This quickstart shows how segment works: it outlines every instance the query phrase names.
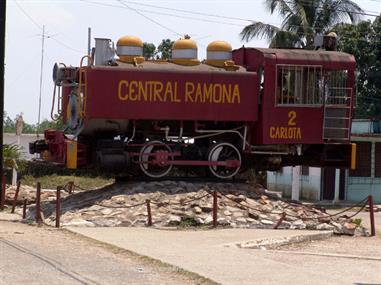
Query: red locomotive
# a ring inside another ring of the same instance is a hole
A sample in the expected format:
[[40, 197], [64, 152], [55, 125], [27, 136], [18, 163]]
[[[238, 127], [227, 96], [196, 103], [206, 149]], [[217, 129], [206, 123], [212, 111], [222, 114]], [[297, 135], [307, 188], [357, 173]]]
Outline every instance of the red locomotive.
[[179, 39], [173, 44], [172, 60], [145, 60], [142, 56], [142, 42], [139, 38], [127, 36], [119, 39], [115, 51], [111, 41], [107, 39], [96, 39], [96, 45], [85, 66], [83, 58], [79, 67], [69, 67], [62, 64], [55, 65], [53, 74], [60, 118], [67, 126], [66, 130], [45, 130], [45, 139], [30, 144], [30, 153], [40, 153], [43, 159], [71, 168], [88, 167], [98, 167], [108, 172], [120, 174], [136, 169], [153, 178], [167, 176], [173, 167], [190, 169], [194, 171], [208, 169], [213, 176], [224, 179], [234, 177], [240, 170], [250, 167], [260, 169], [276, 169], [282, 166], [295, 165], [353, 167], [356, 148], [350, 141], [351, 118], [353, 109], [355, 77], [355, 61], [353, 55], [332, 51], [313, 51], [293, 49], [241, 48], [233, 51], [228, 43], [219, 41], [208, 44], [207, 59], [201, 62], [197, 58], [197, 44], [191, 39]]

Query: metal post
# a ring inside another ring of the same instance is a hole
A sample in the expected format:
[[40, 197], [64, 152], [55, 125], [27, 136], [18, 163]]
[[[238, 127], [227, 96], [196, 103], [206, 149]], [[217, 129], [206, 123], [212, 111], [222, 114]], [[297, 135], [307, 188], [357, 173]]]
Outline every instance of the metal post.
[[91, 51], [91, 27], [88, 27], [88, 57], [89, 55], [88, 61], [88, 65], [91, 65], [91, 59], [90, 61]]
[[68, 192], [70, 194], [72, 194], [74, 191], [74, 182], [72, 181], [71, 180], [68, 184], [68, 189], [69, 187]]
[[56, 221], [55, 225], [57, 229], [58, 228], [60, 227], [60, 223], [61, 207], [61, 187], [58, 186], [57, 188], [56, 199]]
[[26, 213], [27, 203], [27, 199], [24, 199], [23, 206], [23, 211], [22, 218], [25, 219], [26, 217]]
[[13, 201], [11, 213], [14, 213], [18, 197], [20, 189], [21, 183], [20, 179], [17, 183], [17, 187], [15, 193], [14, 199]]
[[152, 219], [151, 210], [150, 201], [148, 198], [146, 201], [147, 209], [147, 213], [148, 217], [147, 217], [148, 219], [147, 224], [149, 227], [152, 226]]
[[218, 195], [217, 197], [217, 192], [215, 189], [213, 192], [213, 227], [217, 227], [217, 212], [218, 208], [217, 203]]
[[44, 52], [45, 34], [45, 26], [43, 25], [42, 43], [41, 50], [41, 59], [40, 72], [40, 76], [39, 95], [39, 101], [38, 116], [38, 120], [37, 124], [36, 133], [37, 137], [39, 137], [39, 132], [41, 113], [41, 104], [42, 92], [43, 78], [43, 74], [44, 56]]
[[282, 213], [280, 218], [276, 224], [273, 228], [275, 229], [279, 229], [278, 228], [281, 224], [285, 218], [286, 216], [286, 215], [284, 212]]
[[4, 173], [3, 164], [3, 131], [4, 111], [4, 69], [5, 65], [4, 63], [5, 55], [5, 50], [6, 18], [6, 1], [0, 1], [0, 122], [1, 120], [0, 129], [0, 177], [3, 177]]
[[35, 215], [35, 219], [37, 223], [41, 223], [42, 222], [41, 211], [41, 183], [39, 182], [37, 182], [36, 200], [36, 204], [35, 211], [36, 211]]
[[6, 184], [6, 179], [4, 175], [2, 177], [2, 183], [0, 199], [0, 210], [4, 210], [5, 204], [5, 200]]
[[369, 195], [368, 197], [368, 201], [370, 214], [370, 218], [371, 232], [371, 236], [375, 236], [376, 235], [375, 226], [374, 212], [373, 199], [372, 195]]

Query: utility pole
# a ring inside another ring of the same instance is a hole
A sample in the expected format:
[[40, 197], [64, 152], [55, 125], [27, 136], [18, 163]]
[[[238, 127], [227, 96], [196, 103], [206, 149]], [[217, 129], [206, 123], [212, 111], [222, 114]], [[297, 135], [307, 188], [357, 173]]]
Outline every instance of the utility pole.
[[43, 25], [42, 42], [41, 57], [40, 76], [39, 96], [39, 101], [38, 116], [38, 120], [36, 132], [38, 138], [39, 135], [39, 131], [38, 131], [40, 124], [41, 106], [42, 91], [43, 75], [43, 69], [44, 55], [44, 51], [45, 33], [45, 25]]
[[88, 61], [88, 65], [92, 64], [90, 63], [91, 49], [91, 27], [88, 27], [88, 54], [89, 58]]
[[0, 182], [4, 174], [3, 169], [3, 133], [4, 111], [4, 80], [5, 58], [5, 43], [6, 35], [5, 37], [6, 29], [6, 0], [0, 1], [0, 117], [1, 121], [0, 128]]

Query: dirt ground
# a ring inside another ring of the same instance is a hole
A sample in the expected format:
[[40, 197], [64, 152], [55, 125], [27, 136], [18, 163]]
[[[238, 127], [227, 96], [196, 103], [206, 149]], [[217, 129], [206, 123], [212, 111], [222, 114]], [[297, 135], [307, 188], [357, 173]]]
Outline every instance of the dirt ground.
[[0, 284], [98, 284], [209, 284], [208, 280], [200, 279], [195, 275], [184, 273], [176, 268], [164, 265], [112, 247], [101, 244], [65, 231], [47, 227], [30, 226], [16, 222], [0, 221]]

